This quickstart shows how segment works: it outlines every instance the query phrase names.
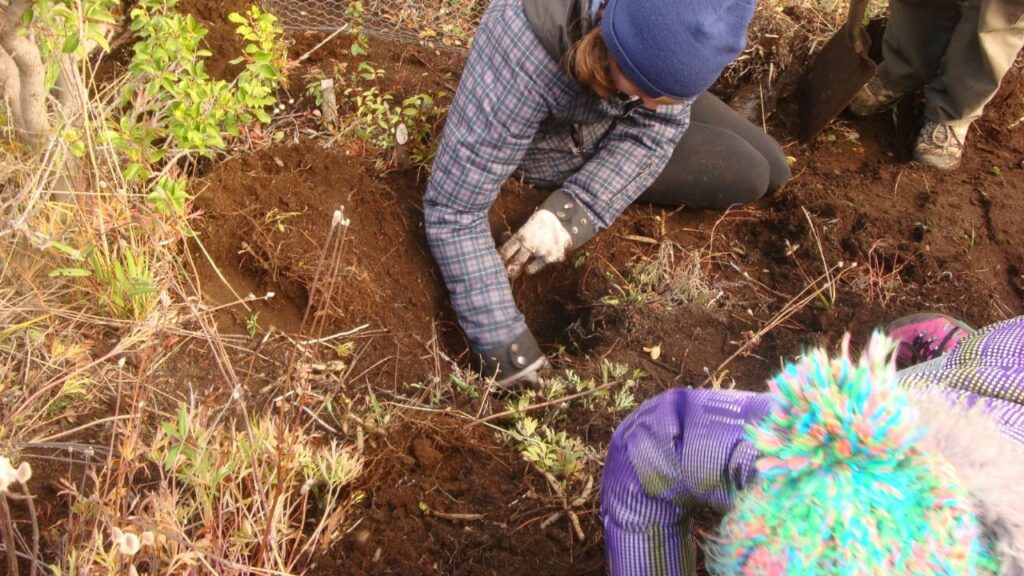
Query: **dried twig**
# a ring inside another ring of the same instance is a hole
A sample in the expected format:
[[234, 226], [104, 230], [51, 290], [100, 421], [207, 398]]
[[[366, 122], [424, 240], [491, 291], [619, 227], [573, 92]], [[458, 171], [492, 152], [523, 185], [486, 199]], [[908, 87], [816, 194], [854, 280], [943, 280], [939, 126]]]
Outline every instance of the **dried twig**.
[[829, 287], [829, 302], [834, 302], [836, 298], [836, 290], [835, 283], [831, 280], [830, 271], [823, 249], [822, 243], [809, 213], [805, 207], [800, 206], [810, 227], [811, 233], [819, 252], [822, 262], [825, 276], [827, 281], [825, 285]]
[[[701, 386], [706, 386], [712, 383], [717, 375], [736, 358], [746, 353], [765, 335], [777, 327], [787, 319], [808, 304], [833, 285], [847, 272], [856, 268], [857, 264], [853, 263], [845, 266], [841, 263], [833, 267], [817, 278], [789, 301], [767, 324], [751, 336], [748, 340], [726, 359], [713, 371], [709, 374]], [[820, 281], [828, 279], [825, 284], [812, 290]], [[836, 269], [840, 270], [838, 274], [832, 277], [831, 272]]]
[[424, 502], [420, 502], [419, 506], [425, 516], [431, 516], [447, 520], [461, 522], [465, 522], [481, 520], [484, 518], [484, 514], [474, 513], [451, 513], [438, 511], [431, 508]]
[[7, 564], [8, 571], [8, 576], [19, 576], [16, 549], [16, 541], [9, 507], [6, 493], [0, 493], [0, 532], [6, 550], [10, 560]]
[[349, 24], [343, 23], [340, 27], [330, 34], [319, 43], [295, 60], [294, 64], [299, 64], [307, 59], [316, 51], [329, 42], [341, 33], [346, 32], [351, 32], [352, 28]]

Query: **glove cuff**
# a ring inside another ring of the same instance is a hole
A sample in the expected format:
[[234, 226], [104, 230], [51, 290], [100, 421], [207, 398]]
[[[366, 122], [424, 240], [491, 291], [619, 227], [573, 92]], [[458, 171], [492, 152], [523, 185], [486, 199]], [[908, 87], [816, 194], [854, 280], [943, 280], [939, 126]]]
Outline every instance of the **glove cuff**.
[[589, 240], [598, 232], [592, 218], [577, 200], [567, 193], [561, 190], [556, 190], [541, 204], [540, 209], [547, 210], [554, 214], [569, 234], [572, 240], [571, 248], [577, 248]]
[[482, 376], [486, 378], [494, 378], [498, 386], [507, 387], [523, 384], [532, 385], [537, 384], [537, 372], [546, 365], [546, 360], [535, 339], [527, 328], [509, 344], [486, 350], [473, 356]]

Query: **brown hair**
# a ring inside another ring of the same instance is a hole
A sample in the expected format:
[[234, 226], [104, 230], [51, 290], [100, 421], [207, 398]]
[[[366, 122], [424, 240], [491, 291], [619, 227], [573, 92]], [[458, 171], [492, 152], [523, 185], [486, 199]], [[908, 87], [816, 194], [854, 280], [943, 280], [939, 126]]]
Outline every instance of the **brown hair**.
[[606, 98], [616, 93], [617, 89], [611, 75], [611, 58], [602, 36], [600, 27], [596, 26], [574, 44], [566, 54], [565, 59], [565, 66], [569, 75], [601, 97]]

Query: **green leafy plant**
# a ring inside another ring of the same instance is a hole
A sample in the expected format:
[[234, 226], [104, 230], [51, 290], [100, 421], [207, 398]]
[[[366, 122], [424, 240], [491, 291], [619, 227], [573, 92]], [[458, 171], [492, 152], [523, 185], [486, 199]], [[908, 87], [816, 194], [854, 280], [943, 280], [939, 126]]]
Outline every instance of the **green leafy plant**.
[[[351, 108], [351, 122], [345, 129], [360, 146], [363, 154], [378, 156], [377, 168], [384, 172], [394, 165], [397, 159], [389, 153], [399, 145], [397, 135], [400, 131], [405, 133], [408, 162], [413, 166], [424, 168], [429, 166], [434, 156], [434, 135], [445, 110], [436, 104], [439, 99], [448, 95], [444, 92], [415, 94], [399, 100], [395, 95], [384, 91], [381, 85], [387, 71], [377, 67], [369, 60], [370, 50], [368, 39], [363, 31], [364, 23], [364, 10], [361, 2], [356, 1], [348, 4], [345, 13], [348, 20], [356, 31], [349, 52], [355, 57], [354, 70], [346, 75], [347, 66], [335, 66], [334, 77], [337, 85], [344, 86], [341, 95]], [[322, 104], [323, 96], [320, 81], [327, 76], [321, 71], [314, 68], [307, 77], [306, 93], [318, 107]]]
[[528, 415], [517, 413], [513, 429], [504, 433], [514, 439], [522, 458], [533, 466], [544, 478], [551, 489], [553, 498], [559, 508], [541, 523], [541, 527], [547, 527], [563, 516], [567, 517], [579, 541], [586, 539], [576, 511], [586, 505], [592, 493], [595, 471], [600, 465], [600, 459], [594, 447], [563, 430], [559, 430]]
[[405, 99], [402, 104], [403, 123], [407, 126], [411, 144], [410, 151], [410, 159], [413, 165], [422, 168], [428, 168], [433, 162], [436, 152], [436, 140], [435, 135], [439, 124], [446, 111], [436, 105], [436, 100], [445, 97], [446, 93], [442, 91], [432, 96], [425, 93], [417, 94]]
[[[184, 158], [212, 155], [246, 124], [271, 120], [266, 108], [275, 102], [273, 92], [282, 82], [286, 53], [275, 18], [253, 6], [247, 13], [228, 16], [247, 45], [237, 61], [245, 66], [234, 82], [213, 79], [205, 72], [204, 61], [211, 53], [199, 46], [207, 31], [191, 17], [173, 10], [178, 0], [140, 0], [131, 11], [131, 30], [138, 38], [126, 73], [115, 82], [110, 102], [94, 103], [97, 120], [87, 125], [67, 124], [58, 132], [71, 156], [86, 157], [87, 147], [94, 147], [89, 155], [106, 163], [94, 167], [106, 195], [103, 229], [115, 223], [116, 237], [90, 234], [91, 221], [65, 222], [56, 227], [62, 237], [48, 240], [45, 247], [64, 251], [73, 264], [55, 269], [51, 276], [87, 279], [81, 282], [96, 288], [103, 311], [120, 318], [143, 318], [155, 308], [157, 293], [152, 264], [162, 242], [172, 242], [165, 230], [192, 237], [187, 221], [190, 196], [178, 162]], [[83, 57], [88, 51], [85, 44], [107, 47], [103, 28], [113, 21], [109, 10], [118, 3], [100, 0], [49, 2], [39, 1], [34, 16], [53, 24], [41, 44]], [[138, 199], [144, 201], [156, 217], [141, 219], [131, 214]]]
[[156, 304], [157, 288], [152, 276], [145, 250], [135, 250], [130, 244], [124, 243], [110, 253], [97, 249], [93, 250], [88, 257], [93, 278], [98, 281], [103, 289], [101, 294], [110, 310], [118, 317], [141, 319], [146, 317]]
[[515, 429], [520, 438], [517, 447], [525, 460], [536, 466], [539, 470], [552, 474], [566, 484], [579, 479], [584, 470], [584, 464], [589, 460], [595, 460], [595, 452], [578, 438], [570, 436], [566, 431], [553, 429], [549, 426], [540, 424], [537, 420], [529, 416], [525, 416], [515, 422]]
[[398, 109], [392, 105], [393, 96], [389, 94], [381, 94], [377, 86], [366, 88], [347, 88], [343, 94], [350, 99], [355, 107], [355, 116], [357, 121], [354, 126], [354, 134], [360, 140], [375, 147], [380, 150], [386, 150], [393, 146], [393, 138], [391, 132], [401, 119]]
[[[594, 476], [601, 463], [598, 450], [589, 442], [585, 442], [564, 428], [566, 422], [565, 411], [574, 405], [590, 411], [603, 409], [613, 412], [629, 411], [637, 407], [634, 392], [640, 380], [648, 375], [643, 370], [607, 360], [602, 360], [597, 378], [585, 378], [571, 368], [545, 379], [539, 389], [529, 390], [510, 400], [505, 407], [511, 419], [511, 428], [498, 428], [500, 434], [512, 440], [523, 459], [531, 464], [545, 479], [555, 495], [560, 509], [541, 524], [545, 527], [563, 516], [568, 518], [575, 533], [582, 540], [584, 535], [575, 511], [588, 503], [593, 486]], [[544, 411], [535, 411], [536, 406], [548, 406]]]
[[113, 317], [137, 319], [146, 318], [156, 305], [158, 290], [150, 268], [150, 251], [133, 237], [128, 240], [109, 247], [92, 247], [81, 253], [75, 250], [72, 257], [81, 265], [55, 269], [50, 273], [50, 277], [66, 277], [90, 279], [96, 288], [102, 310]]
[[186, 214], [186, 203], [190, 198], [187, 189], [187, 181], [182, 178], [173, 178], [163, 174], [155, 181], [151, 190], [146, 199], [151, 206], [160, 214], [168, 218], [175, 217], [183, 218]]
[[356, 57], [369, 55], [368, 38], [363, 30], [364, 26], [364, 8], [361, 1], [357, 0], [348, 3], [344, 13], [348, 21], [352, 23], [356, 30], [356, 34], [350, 49], [350, 53]]
[[307, 77], [307, 83], [305, 87], [305, 93], [313, 102], [316, 107], [320, 107], [323, 103], [323, 88], [321, 82], [324, 77], [322, 73], [318, 69], [314, 69]]
[[86, 0], [79, 2], [68, 0], [34, 0], [30, 17], [37, 26], [38, 44], [43, 61], [47, 63], [45, 87], [51, 88], [56, 84], [61, 64], [60, 55], [72, 55], [79, 59], [87, 58], [95, 46], [107, 51], [111, 50], [107, 35], [118, 22], [112, 11], [119, 5], [118, 0]]
[[178, 0], [141, 0], [131, 11], [131, 29], [140, 39], [134, 46], [134, 55], [129, 65], [129, 81], [122, 90], [120, 108], [126, 112], [121, 118], [110, 121], [105, 135], [108, 142], [129, 157], [126, 175], [129, 179], [147, 176], [152, 165], [164, 159], [168, 150], [185, 155], [211, 155], [212, 151], [226, 147], [225, 135], [237, 136], [242, 126], [254, 121], [269, 122], [271, 118], [265, 109], [277, 102], [272, 93], [282, 82], [286, 54], [284, 46], [279, 40], [281, 30], [274, 17], [254, 6], [244, 15], [232, 14], [228, 17], [246, 43], [243, 55], [231, 62], [246, 64], [234, 82], [212, 79], [205, 70], [204, 60], [212, 54], [199, 46], [207, 31], [189, 15], [183, 15], [172, 10]]

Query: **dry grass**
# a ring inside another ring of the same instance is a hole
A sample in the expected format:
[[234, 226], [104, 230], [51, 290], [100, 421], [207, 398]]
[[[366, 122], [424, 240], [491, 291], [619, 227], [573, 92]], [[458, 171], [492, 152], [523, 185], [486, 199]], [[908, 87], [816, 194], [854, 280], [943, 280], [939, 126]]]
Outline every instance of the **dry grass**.
[[892, 247], [890, 242], [883, 240], [876, 240], [868, 251], [865, 264], [855, 276], [850, 281], [852, 289], [865, 294], [868, 302], [877, 302], [883, 306], [887, 306], [896, 301], [905, 288], [901, 273], [910, 261], [909, 257], [901, 258], [898, 249]]
[[714, 287], [705, 270], [705, 252], [701, 249], [686, 250], [670, 240], [664, 239], [658, 244], [657, 252], [652, 256], [639, 256], [624, 274], [619, 273], [613, 266], [607, 266], [606, 271], [614, 291], [613, 295], [604, 298], [603, 303], [610, 306], [624, 306], [627, 310], [654, 304], [670, 309], [678, 305], [691, 304], [707, 308], [715, 305], [723, 296], [722, 290]]
[[[294, 574], [347, 529], [347, 508], [360, 497], [348, 487], [362, 470], [362, 419], [347, 399], [325, 393], [327, 376], [303, 367], [340, 349], [339, 342], [297, 342], [281, 336], [259, 343], [293, 359], [291, 365], [269, 365], [280, 377], [263, 391], [269, 402], [253, 392], [246, 368], [261, 357], [251, 342], [220, 335], [192, 280], [196, 272], [184, 246], [191, 235], [188, 211], [156, 210], [148, 199], [155, 177], [143, 185], [123, 177], [125, 159], [98, 136], [112, 114], [123, 78], [93, 92], [86, 119], [65, 119], [77, 128], [74, 143], [59, 131], [37, 153], [9, 140], [0, 147], [0, 179], [6, 193], [0, 198], [0, 254], [0, 410], [0, 455], [35, 468], [35, 476], [22, 486], [30, 493], [42, 482], [60, 483], [64, 516], [57, 525], [40, 527], [36, 519], [20, 520], [24, 497], [6, 490], [0, 497], [5, 510], [9, 500], [17, 518], [0, 517], [4, 555], [18, 555], [30, 574], [29, 560], [64, 574], [196, 573], [235, 574]], [[188, 349], [212, 359], [224, 387], [202, 399], [188, 390], [161, 387], [162, 372]], [[328, 298], [338, 282], [338, 270], [326, 264], [315, 294]], [[184, 178], [187, 154], [170, 154], [162, 173]], [[329, 238], [324, 262], [337, 262], [345, 247]], [[36, 535], [43, 528], [59, 536], [39, 553]], [[320, 328], [312, 318], [306, 332], [318, 337]], [[85, 153], [70, 162], [75, 141]], [[93, 71], [83, 70], [83, 83], [89, 85]], [[9, 574], [21, 573], [13, 562]]]
[[[348, 507], [358, 496], [347, 489], [362, 467], [361, 420], [341, 401], [316, 395], [318, 375], [302, 368], [301, 361], [273, 389], [302, 409], [278, 410], [255, 400], [237, 365], [241, 354], [228, 352], [239, 344], [220, 336], [197, 295], [182, 279], [192, 274], [181, 257], [185, 236], [169, 226], [141, 229], [133, 224], [150, 217], [130, 195], [87, 191], [76, 193], [70, 202], [39, 201], [32, 212], [7, 212], [34, 233], [30, 238], [16, 230], [0, 238], [0, 247], [8, 256], [0, 273], [0, 414], [0, 452], [18, 463], [60, 459], [76, 473], [60, 480], [68, 515], [55, 529], [65, 537], [46, 557], [67, 574], [128, 573], [135, 569], [164, 574], [183, 573], [198, 568], [217, 574], [295, 573], [312, 554], [344, 532]], [[226, 401], [214, 409], [189, 396], [152, 385], [167, 359], [188, 345], [214, 358], [229, 393]], [[87, 259], [54, 245], [108, 248], [101, 265], [129, 257], [139, 264], [120, 287], [116, 276], [57, 274]], [[291, 358], [318, 358], [337, 348], [332, 344], [302, 346], [282, 338], [273, 345], [291, 349]], [[11, 527], [22, 539], [33, 527], [19, 523]], [[329, 269], [323, 280], [329, 288], [337, 279]], [[17, 551], [24, 556], [31, 548], [23, 543]]]

